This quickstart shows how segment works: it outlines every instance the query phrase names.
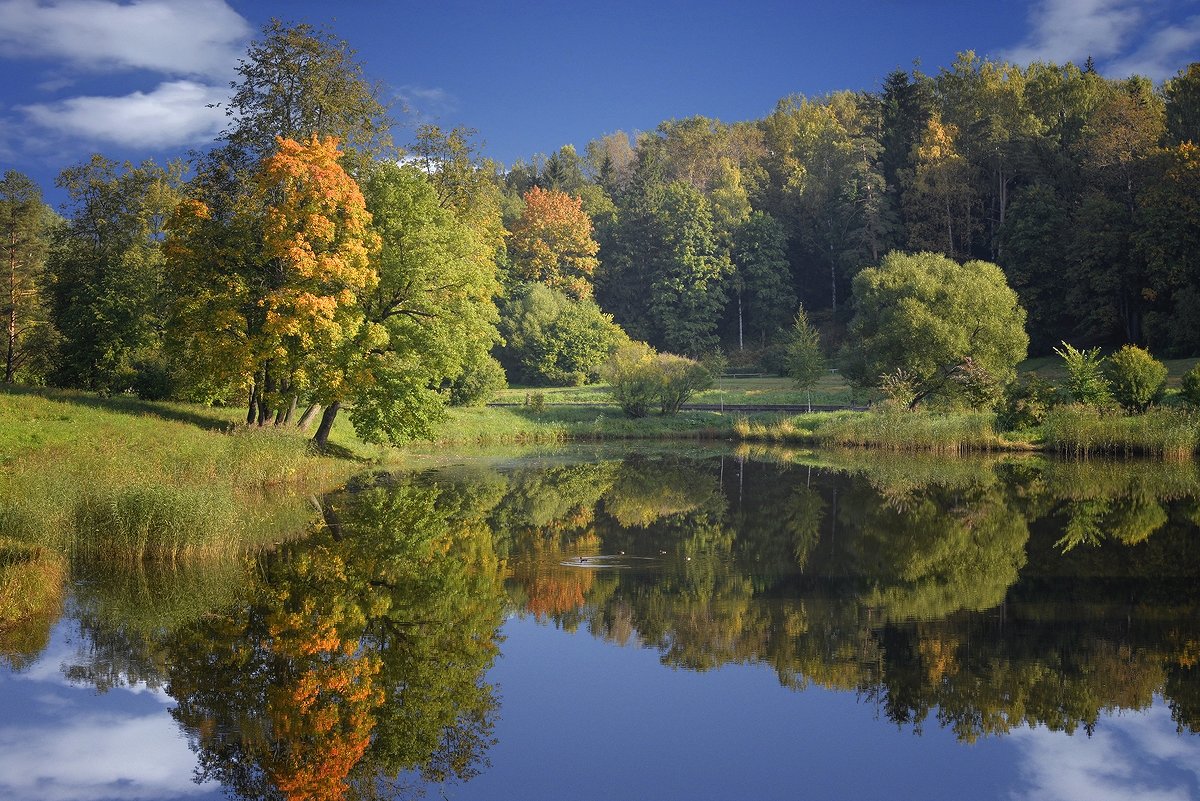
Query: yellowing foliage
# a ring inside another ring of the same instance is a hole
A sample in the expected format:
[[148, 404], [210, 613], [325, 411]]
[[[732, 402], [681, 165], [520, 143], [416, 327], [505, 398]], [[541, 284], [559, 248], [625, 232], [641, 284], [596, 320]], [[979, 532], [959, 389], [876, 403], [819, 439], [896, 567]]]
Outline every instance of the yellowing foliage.
[[525, 210], [513, 231], [509, 247], [516, 276], [522, 281], [538, 281], [561, 290], [578, 300], [592, 295], [592, 276], [599, 262], [596, 255], [600, 247], [592, 236], [592, 221], [582, 209], [582, 200], [562, 192], [534, 187], [524, 195]]

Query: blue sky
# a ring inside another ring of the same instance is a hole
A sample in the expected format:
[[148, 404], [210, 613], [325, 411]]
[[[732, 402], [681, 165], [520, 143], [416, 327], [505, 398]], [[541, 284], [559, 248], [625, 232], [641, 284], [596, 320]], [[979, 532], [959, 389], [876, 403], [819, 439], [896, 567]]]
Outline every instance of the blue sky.
[[416, 120], [477, 128], [488, 155], [504, 163], [619, 130], [649, 130], [665, 119], [701, 114], [730, 121], [761, 117], [785, 94], [877, 88], [888, 71], [919, 64], [932, 73], [964, 49], [1020, 62], [1095, 59], [1101, 71], [1112, 78], [1139, 72], [1160, 81], [1200, 56], [1200, 0], [998, 0], [980, 4], [961, 0], [843, 0], [836, 2], [602, 0], [598, 2], [420, 2], [372, 0], [260, 2], [256, 0], [0, 0], [0, 170], [16, 169], [33, 176], [57, 203], [52, 181], [58, 171], [98, 151], [117, 159], [169, 158], [210, 142], [225, 123], [220, 111], [205, 107], [223, 100], [244, 46], [272, 16], [327, 25], [357, 49], [370, 77], [384, 84], [402, 125], [396, 141], [404, 142]]

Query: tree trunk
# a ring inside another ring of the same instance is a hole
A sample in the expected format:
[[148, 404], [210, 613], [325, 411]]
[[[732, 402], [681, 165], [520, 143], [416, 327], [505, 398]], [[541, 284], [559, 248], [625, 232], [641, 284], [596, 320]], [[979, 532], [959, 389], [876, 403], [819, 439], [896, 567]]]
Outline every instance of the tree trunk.
[[17, 241], [14, 229], [9, 246], [9, 299], [7, 324], [8, 338], [6, 353], [4, 383], [12, 383], [15, 372], [15, 353], [17, 333], [17, 285], [16, 270], [17, 262], [16, 251]]
[[738, 297], [738, 327], [739, 351], [744, 350], [743, 337], [743, 316], [742, 295], [739, 290]]
[[257, 397], [259, 384], [258, 386], [257, 378], [251, 385], [248, 402], [248, 409], [246, 419], [246, 425], [249, 426], [253, 424], [257, 413]]
[[285, 425], [289, 424], [296, 411], [298, 400], [297, 395], [292, 395], [288, 407], [283, 413], [283, 417], [281, 422], [277, 420], [276, 425]]
[[267, 419], [270, 415], [270, 409], [268, 406], [268, 395], [274, 391], [274, 382], [270, 372], [269, 363], [263, 367], [263, 385], [258, 397], [258, 408], [257, 425], [262, 428], [266, 423]]
[[321, 409], [320, 405], [316, 403], [312, 403], [305, 410], [296, 424], [296, 427], [302, 432], [306, 430], [312, 422], [317, 413]]
[[323, 450], [327, 446], [328, 438], [338, 412], [341, 406], [341, 402], [335, 400], [325, 408], [324, 412], [317, 430], [313, 438], [313, 442], [318, 448]]

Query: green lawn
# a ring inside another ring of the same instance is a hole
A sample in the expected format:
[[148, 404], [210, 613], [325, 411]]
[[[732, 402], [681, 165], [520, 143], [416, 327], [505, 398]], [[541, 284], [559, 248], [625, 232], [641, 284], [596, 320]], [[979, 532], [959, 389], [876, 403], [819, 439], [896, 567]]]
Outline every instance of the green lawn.
[[[789, 378], [773, 377], [723, 378], [717, 380], [712, 388], [695, 395], [690, 402], [708, 404], [738, 404], [797, 405], [809, 402], [807, 394], [796, 389]], [[612, 404], [608, 384], [597, 384], [579, 387], [509, 387], [496, 400], [503, 403], [524, 403], [526, 396], [535, 393], [542, 393], [547, 405], [573, 404]], [[811, 404], [851, 404], [850, 387], [838, 373], [830, 373], [825, 375], [812, 391]]]

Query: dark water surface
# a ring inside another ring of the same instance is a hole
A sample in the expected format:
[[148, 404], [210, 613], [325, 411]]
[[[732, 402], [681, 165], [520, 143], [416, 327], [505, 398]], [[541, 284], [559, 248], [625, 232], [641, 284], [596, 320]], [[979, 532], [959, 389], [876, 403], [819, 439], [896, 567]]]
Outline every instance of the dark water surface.
[[1064, 463], [1039, 459], [963, 460], [842, 454], [655, 452], [626, 457], [567, 452], [398, 475], [370, 475], [319, 501], [321, 519], [307, 535], [246, 559], [169, 565], [73, 564], [66, 598], [0, 634], [0, 799], [254, 798], [654, 799], [1200, 799], [1200, 473], [1194, 463]]

